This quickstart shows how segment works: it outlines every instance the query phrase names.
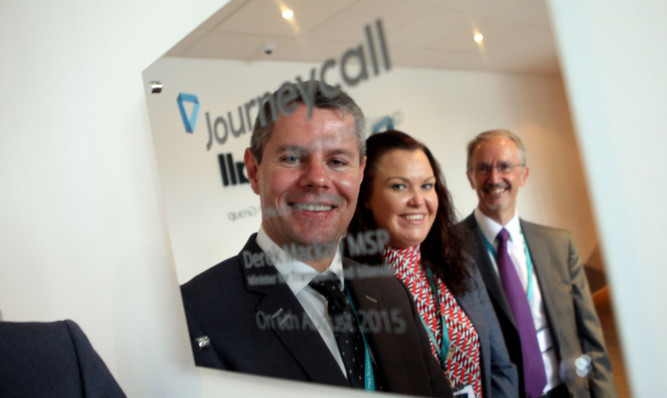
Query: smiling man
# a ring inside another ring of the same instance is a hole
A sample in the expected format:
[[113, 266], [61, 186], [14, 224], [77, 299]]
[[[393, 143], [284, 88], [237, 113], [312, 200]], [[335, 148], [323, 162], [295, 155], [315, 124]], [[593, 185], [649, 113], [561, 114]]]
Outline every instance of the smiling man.
[[[468, 234], [468, 247], [481, 273], [497, 314], [511, 359], [519, 368], [521, 396], [538, 397], [615, 397], [616, 393], [600, 325], [593, 303], [579, 253], [570, 234], [566, 231], [530, 223], [519, 218], [516, 203], [519, 191], [525, 184], [529, 173], [524, 146], [519, 137], [506, 130], [492, 130], [480, 134], [468, 144], [467, 176], [478, 197], [478, 207], [460, 225]], [[576, 359], [581, 368], [581, 377], [563, 377], [574, 374]]]
[[427, 335], [419, 323], [416, 309], [403, 285], [389, 273], [371, 278], [352, 278], [358, 265], [340, 255], [339, 244], [354, 213], [365, 164], [364, 118], [361, 110], [347, 94], [330, 86], [325, 90], [315, 81], [297, 85], [285, 84], [264, 103], [255, 123], [250, 147], [246, 150], [244, 160], [251, 188], [261, 198], [262, 222], [257, 234], [253, 234], [239, 254], [199, 274], [181, 288], [196, 365], [289, 379], [424, 396], [452, 396], [447, 378], [431, 354]]
[[[299, 257], [299, 253], [313, 253], [301, 259], [320, 273], [327, 269], [338, 245], [338, 241], [343, 234], [353, 214], [365, 162], [357, 138], [355, 116], [350, 112], [343, 113], [335, 108], [315, 108], [311, 118], [307, 118], [307, 107], [301, 104], [294, 113], [279, 118], [274, 124], [270, 140], [262, 144], [259, 138], [252, 140], [252, 147], [246, 150], [245, 159], [246, 167], [253, 191], [260, 196], [262, 209], [275, 209], [275, 215], [263, 217], [262, 227], [267, 236], [276, 244]], [[324, 250], [304, 250], [310, 245], [324, 248]]]

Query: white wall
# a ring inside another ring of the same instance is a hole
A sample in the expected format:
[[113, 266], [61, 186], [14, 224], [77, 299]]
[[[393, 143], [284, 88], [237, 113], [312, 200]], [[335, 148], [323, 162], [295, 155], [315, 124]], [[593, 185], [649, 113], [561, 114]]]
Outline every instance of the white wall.
[[[519, 210], [523, 218], [572, 230], [586, 260], [597, 244], [595, 229], [562, 82], [559, 76], [526, 76], [486, 73], [394, 68], [348, 89], [367, 115], [369, 123], [387, 115], [399, 115], [396, 126], [426, 142], [441, 163], [460, 215], [466, 217], [477, 204], [477, 197], [465, 177], [466, 143], [478, 133], [493, 128], [507, 128], [520, 134], [526, 143], [531, 174], [527, 185], [520, 194]], [[205, 113], [209, 112], [211, 121], [230, 112], [236, 125], [240, 126], [237, 108], [250, 100], [278, 88], [286, 80], [294, 81], [296, 76], [306, 79], [310, 69], [319, 65], [277, 62], [248, 62], [174, 58], [162, 58], [144, 72], [144, 80], [160, 80], [165, 85], [162, 93], [147, 96], [164, 201], [179, 282], [183, 283], [203, 270], [238, 252], [251, 232], [255, 232], [260, 224], [257, 198], [247, 184], [223, 187], [217, 156], [232, 152], [235, 161], [241, 161], [250, 138], [250, 131], [236, 138], [229, 133], [225, 144], [213, 143], [210, 150], [205, 149], [209, 139]], [[176, 102], [179, 93], [195, 94], [200, 102], [199, 116], [193, 134], [186, 134]], [[229, 215], [250, 208], [257, 212], [242, 219], [230, 220]], [[332, 72], [328, 82], [334, 84], [340, 81]]]
[[634, 397], [663, 397], [667, 388], [667, 341], [664, 336], [667, 326], [664, 305], [667, 301], [667, 271], [664, 246], [667, 211], [665, 207], [666, 188], [667, 114], [664, 107], [667, 102], [667, 51], [663, 41], [667, 34], [667, 3], [663, 0], [644, 0], [632, 2], [617, 0], [601, 2], [593, 0], [554, 0], [550, 4], [569, 96], [576, 122], [578, 139], [581, 145], [608, 274], [612, 289], [619, 331], [624, 343], [624, 355]]

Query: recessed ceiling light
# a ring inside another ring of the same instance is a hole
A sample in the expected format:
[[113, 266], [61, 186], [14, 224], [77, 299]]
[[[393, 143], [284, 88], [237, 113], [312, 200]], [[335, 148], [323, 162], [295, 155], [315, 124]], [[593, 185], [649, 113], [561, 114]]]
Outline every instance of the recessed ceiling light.
[[287, 20], [289, 20], [293, 18], [294, 14], [294, 12], [290, 9], [284, 9], [282, 13], [282, 17]]
[[481, 43], [483, 41], [484, 37], [481, 33], [476, 33], [474, 36], [474, 41], [478, 43]]

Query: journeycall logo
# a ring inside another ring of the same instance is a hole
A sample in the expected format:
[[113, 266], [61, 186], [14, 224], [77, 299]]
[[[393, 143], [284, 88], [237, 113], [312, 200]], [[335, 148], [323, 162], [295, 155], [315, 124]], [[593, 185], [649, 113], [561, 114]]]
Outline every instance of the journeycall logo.
[[[245, 167], [243, 161], [235, 161], [232, 153], [222, 153], [218, 155], [218, 160], [222, 181], [223, 187], [234, 186], [242, 184], [248, 184], [249, 182], [245, 173]], [[196, 95], [184, 93], [179, 93], [177, 100], [178, 106], [185, 130], [188, 133], [193, 134], [196, 124], [198, 116], [200, 104]], [[191, 112], [188, 114], [188, 109]]]
[[[194, 129], [197, 121], [199, 110], [199, 102], [197, 96], [192, 94], [183, 93], [179, 93], [177, 100], [178, 105], [180, 113], [185, 129], [186, 133], [194, 133]], [[189, 116], [186, 107], [185, 103], [191, 104], [191, 112]]]
[[[320, 67], [311, 68], [305, 81], [299, 75], [292, 81], [286, 81], [272, 94], [273, 90], [252, 96], [249, 100], [226, 112], [211, 115], [209, 111], [205, 112], [208, 137], [205, 147], [208, 152], [215, 143], [222, 145], [226, 143], [229, 137], [238, 138], [247, 132], [252, 131], [255, 118], [250, 114], [255, 114], [259, 117], [257, 121], [262, 127], [268, 124], [267, 115], [258, 111], [263, 105], [268, 104], [271, 120], [276, 121], [280, 114], [287, 116], [294, 112], [296, 108], [292, 102], [298, 93], [307, 107], [309, 117], [315, 104], [315, 86], [305, 83], [319, 81], [323, 87], [329, 87], [322, 93], [327, 96], [333, 96], [345, 86], [350, 88], [390, 70], [392, 66], [382, 21], [378, 19], [372, 24], [367, 24], [363, 30], [363, 38], [359, 44], [347, 49], [338, 57], [334, 57], [324, 60]], [[193, 134], [199, 111], [199, 102], [196, 95], [180, 93], [177, 100], [185, 131]], [[393, 127], [392, 120], [384, 120], [381, 125], [375, 126], [374, 131]], [[188, 105], [192, 110], [188, 116]]]
[[[214, 119], [213, 123], [211, 123], [211, 117], [208, 111], [205, 113], [208, 130], [208, 142], [206, 145], [206, 151], [210, 150], [214, 141], [219, 144], [223, 144], [227, 141], [229, 129], [233, 136], [237, 137], [246, 132], [246, 124], [249, 132], [252, 125], [250, 113], [248, 108], [246, 108], [246, 118], [241, 121], [240, 129], [236, 127], [232, 122], [232, 117], [231, 112], [228, 112], [229, 124], [224, 117], [220, 116]], [[196, 95], [185, 93], [178, 93], [177, 102], [181, 118], [186, 132], [192, 134], [194, 133], [195, 127], [198, 117], [200, 106], [199, 100]], [[267, 92], [266, 96], [271, 96]], [[190, 109], [190, 114], [187, 113]]]
[[[345, 86], [350, 88], [390, 70], [392, 66], [382, 22], [379, 18], [372, 24], [367, 24], [363, 30], [363, 38], [359, 45], [347, 49], [338, 57], [328, 58], [318, 67], [310, 69], [308, 78], [304, 81], [299, 75], [292, 81], [285, 81], [274, 93], [267, 91], [262, 94], [253, 96], [246, 102], [229, 111], [212, 115], [208, 110], [204, 112], [208, 134], [208, 141], [205, 146], [207, 152], [211, 149], [214, 143], [224, 145], [230, 137], [237, 138], [253, 129], [253, 113], [257, 115], [257, 122], [262, 127], [267, 125], [269, 117], [275, 122], [281, 114], [286, 116], [292, 114], [296, 108], [293, 99], [299, 94], [307, 108], [309, 117], [315, 104], [315, 85], [308, 82], [320, 81], [324, 96], [333, 96]], [[236, 161], [232, 153], [219, 153], [218, 162], [223, 188], [249, 184], [243, 161]], [[200, 104], [196, 95], [180, 92], [177, 98], [177, 102], [180, 114], [186, 133], [193, 134], [198, 119]], [[388, 116], [373, 122], [370, 129], [374, 133], [392, 129], [397, 122], [396, 118]], [[265, 105], [270, 111], [270, 116], [258, 110]]]

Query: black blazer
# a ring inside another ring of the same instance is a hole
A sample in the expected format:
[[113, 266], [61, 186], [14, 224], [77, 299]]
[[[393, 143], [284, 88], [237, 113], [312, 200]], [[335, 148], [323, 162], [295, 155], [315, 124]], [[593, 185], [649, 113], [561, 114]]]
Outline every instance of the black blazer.
[[[580, 256], [569, 233], [564, 230], [539, 225], [520, 220], [522, 231], [524, 235], [531, 255], [549, 323], [559, 359], [571, 361], [585, 353], [593, 359], [593, 371], [587, 383], [578, 383], [574, 380], [564, 380], [571, 396], [580, 398], [595, 397], [617, 397], [615, 386], [600, 324], [593, 303]], [[518, 331], [500, 280], [489, 258], [481, 231], [472, 214], [459, 224], [467, 233], [467, 246], [479, 269], [496, 312], [512, 362], [517, 365], [520, 381], [519, 385], [522, 392], [524, 387], [520, 342]]]
[[78, 325], [70, 320], [49, 323], [24, 322], [0, 322], [0, 397], [125, 397], [123, 392]]
[[[253, 235], [239, 254], [203, 272], [182, 286], [181, 291], [196, 365], [287, 379], [343, 386], [349, 386], [337, 363], [317, 331], [309, 327], [309, 319], [302, 307], [287, 285], [280, 282], [277, 270], [271, 265], [245, 265], [244, 256], [261, 256], [262, 252]], [[427, 336], [418, 319], [418, 314], [405, 287], [393, 276], [347, 278], [351, 275], [346, 271], [346, 284], [350, 289], [357, 311], [376, 315], [379, 322], [374, 322], [366, 336], [373, 355], [376, 382], [384, 391], [426, 396], [452, 396], [448, 381], [431, 352]], [[196, 338], [207, 335], [210, 346], [201, 348]], [[343, 266], [348, 271], [359, 265], [346, 259]]]

